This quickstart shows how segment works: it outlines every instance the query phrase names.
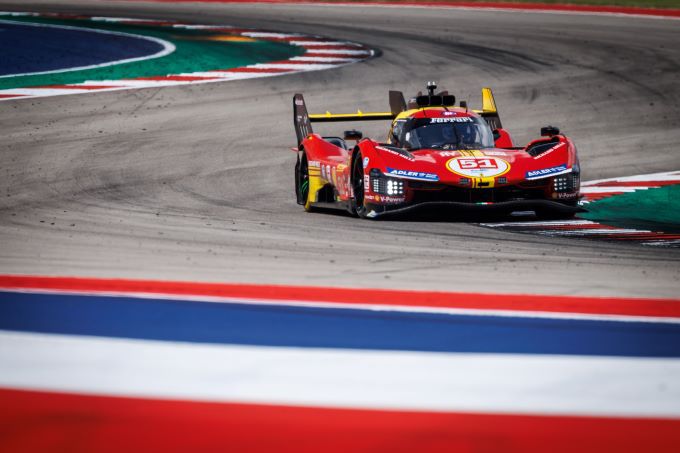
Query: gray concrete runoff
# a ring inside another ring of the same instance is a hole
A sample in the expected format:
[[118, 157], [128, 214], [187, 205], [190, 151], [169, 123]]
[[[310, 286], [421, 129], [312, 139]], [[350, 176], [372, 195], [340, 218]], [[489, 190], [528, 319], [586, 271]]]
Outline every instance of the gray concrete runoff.
[[[537, 13], [327, 6], [181, 4], [75, 1], [0, 1], [0, 10], [80, 12], [99, 15], [173, 19], [317, 34], [369, 44], [383, 51], [378, 59], [333, 70], [234, 82], [0, 102], [0, 194], [0, 273], [68, 275], [157, 279], [481, 292], [652, 297], [677, 297], [680, 293], [680, 254], [677, 250], [524, 235], [486, 229], [465, 222], [365, 221], [334, 213], [308, 214], [295, 204], [293, 193], [294, 135], [291, 113], [292, 93], [303, 92], [311, 111], [348, 111], [386, 109], [389, 88], [414, 93], [432, 79], [472, 105], [479, 103], [482, 86], [493, 86], [504, 124], [522, 144], [548, 123], [560, 126], [579, 146], [584, 180], [680, 169], [680, 58], [678, 22], [667, 20]], [[386, 124], [361, 124], [365, 135], [383, 137]], [[343, 130], [337, 124], [326, 131]]]

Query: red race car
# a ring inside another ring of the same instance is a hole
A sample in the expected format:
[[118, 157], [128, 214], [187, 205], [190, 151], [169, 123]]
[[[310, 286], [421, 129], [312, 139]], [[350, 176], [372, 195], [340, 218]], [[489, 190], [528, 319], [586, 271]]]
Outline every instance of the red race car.
[[[582, 210], [578, 205], [580, 194], [579, 162], [574, 144], [556, 128], [549, 126], [541, 129], [541, 137], [524, 147], [514, 147], [509, 133], [502, 128], [491, 89], [482, 89], [482, 110], [470, 110], [464, 101], [455, 107], [455, 97], [445, 92], [435, 94], [436, 83], [428, 82], [428, 94], [419, 94], [407, 103], [401, 92], [389, 91], [390, 112], [343, 114], [308, 114], [303, 96], [299, 94], [294, 95], [294, 123], [298, 141], [295, 177], [297, 202], [308, 211], [318, 208], [340, 208], [364, 218], [376, 218], [424, 208], [434, 208], [439, 212], [447, 210], [477, 209], [508, 214], [517, 211], [533, 211], [541, 217], [570, 217]], [[313, 132], [311, 122], [367, 121], [388, 119], [391, 123], [386, 144], [364, 137], [356, 130], [345, 131], [343, 137], [323, 137]]]

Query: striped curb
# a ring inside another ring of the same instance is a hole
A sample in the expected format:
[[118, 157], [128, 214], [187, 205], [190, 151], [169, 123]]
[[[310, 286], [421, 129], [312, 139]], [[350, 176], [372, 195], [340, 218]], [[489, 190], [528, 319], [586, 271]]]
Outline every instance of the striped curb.
[[286, 33], [234, 27], [227, 25], [204, 25], [170, 21], [88, 16], [73, 14], [18, 13], [0, 12], [0, 16], [30, 16], [60, 19], [90, 20], [95, 22], [122, 23], [128, 25], [137, 25], [163, 27], [179, 29], [209, 30], [239, 37], [282, 43], [302, 47], [305, 53], [285, 60], [254, 64], [223, 70], [218, 69], [206, 71], [113, 80], [86, 81], [82, 83], [18, 88], [0, 90], [0, 101], [8, 100], [122, 90], [218, 82], [284, 75], [289, 74], [330, 69], [363, 61], [376, 55], [376, 51], [358, 43], [347, 41], [339, 41], [320, 36], [297, 33]]
[[[155, 2], [166, 3], [215, 3], [232, 4], [255, 3], [286, 5], [284, 4], [319, 6], [365, 7], [382, 8], [392, 8], [396, 7], [409, 8], [454, 9], [476, 11], [486, 11], [532, 13], [591, 15], [617, 17], [629, 17], [676, 20], [680, 19], [680, 9], [674, 8], [660, 8], [637, 6], [600, 5], [585, 5], [569, 4], [568, 0], [563, 3], [517, 2], [505, 1], [385, 1], [358, 1], [354, 2], [340, 1], [285, 0], [150, 0]], [[141, 0], [126, 0], [134, 3]]]
[[[680, 247], [680, 234], [673, 234], [656, 231], [616, 227], [593, 221], [578, 218], [573, 220], [555, 221], [530, 221], [487, 223], [480, 223], [481, 226], [501, 229], [514, 232], [536, 234], [553, 237], [572, 237], [603, 240], [634, 242], [649, 246]], [[582, 205], [614, 196], [637, 191], [658, 188], [669, 185], [680, 184], [680, 171], [658, 173], [590, 181], [582, 183], [581, 192], [584, 196], [581, 201]]]

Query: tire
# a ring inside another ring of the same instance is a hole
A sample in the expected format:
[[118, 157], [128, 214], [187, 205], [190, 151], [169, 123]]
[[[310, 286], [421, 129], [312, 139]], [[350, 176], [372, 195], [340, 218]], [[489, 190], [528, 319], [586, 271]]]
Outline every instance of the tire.
[[313, 211], [311, 199], [309, 192], [309, 186], [310, 182], [308, 162], [305, 151], [303, 151], [299, 162], [296, 166], [295, 175], [297, 203], [303, 205], [305, 211], [309, 212]]
[[367, 210], [364, 201], [364, 178], [363, 159], [360, 151], [357, 151], [352, 164], [352, 186], [354, 197], [355, 213], [362, 218], [367, 218]]

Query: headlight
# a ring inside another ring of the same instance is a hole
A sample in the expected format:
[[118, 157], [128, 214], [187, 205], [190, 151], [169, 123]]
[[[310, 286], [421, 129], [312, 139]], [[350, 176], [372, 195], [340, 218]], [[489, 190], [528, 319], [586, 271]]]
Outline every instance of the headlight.
[[392, 178], [386, 177], [382, 175], [380, 176], [371, 176], [371, 188], [374, 193], [385, 195], [394, 196], [399, 196], [404, 194], [404, 184], [403, 180]]
[[570, 174], [559, 176], [553, 178], [553, 188], [555, 192], [573, 192], [579, 183], [578, 179], [578, 175]]

